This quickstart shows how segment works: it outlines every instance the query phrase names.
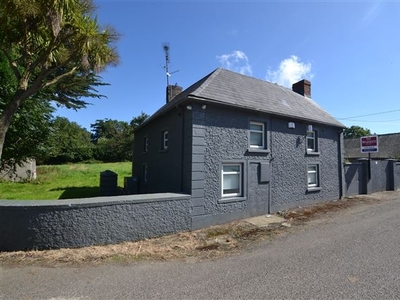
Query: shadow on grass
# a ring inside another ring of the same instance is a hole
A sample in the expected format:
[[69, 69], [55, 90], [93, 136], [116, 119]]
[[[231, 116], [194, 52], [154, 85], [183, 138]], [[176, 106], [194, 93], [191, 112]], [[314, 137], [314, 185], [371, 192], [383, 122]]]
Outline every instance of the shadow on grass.
[[80, 198], [99, 197], [100, 187], [61, 187], [59, 188], [53, 189], [50, 191], [63, 191], [63, 192], [59, 197], [58, 199], [71, 199]]

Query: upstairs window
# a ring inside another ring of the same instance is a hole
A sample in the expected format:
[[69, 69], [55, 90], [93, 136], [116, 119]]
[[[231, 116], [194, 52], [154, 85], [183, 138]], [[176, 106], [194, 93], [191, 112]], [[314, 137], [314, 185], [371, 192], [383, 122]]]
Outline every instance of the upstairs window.
[[233, 164], [223, 164], [222, 167], [221, 182], [222, 180], [222, 197], [229, 197], [242, 196], [242, 181], [243, 183], [242, 176], [242, 164]]
[[168, 131], [166, 130], [162, 132], [162, 140], [161, 149], [164, 150], [168, 149]]
[[250, 142], [250, 148], [263, 149], [265, 148], [265, 124], [260, 122], [250, 122], [250, 133], [249, 138]]
[[147, 137], [144, 138], [143, 147], [143, 151], [147, 153], [148, 151], [149, 142], [149, 138]]
[[306, 140], [307, 152], [310, 153], [318, 153], [318, 138], [317, 131], [313, 130], [314, 131], [308, 131], [306, 136]]

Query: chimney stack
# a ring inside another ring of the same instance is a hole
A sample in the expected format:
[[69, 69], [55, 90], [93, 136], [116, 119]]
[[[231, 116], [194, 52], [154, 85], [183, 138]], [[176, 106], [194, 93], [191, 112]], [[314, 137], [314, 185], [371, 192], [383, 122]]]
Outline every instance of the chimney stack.
[[310, 81], [304, 79], [292, 85], [292, 90], [297, 93], [308, 98], [311, 98], [311, 85]]
[[176, 84], [174, 85], [168, 85], [166, 88], [166, 103], [167, 103], [172, 100], [172, 99], [183, 91], [183, 90], [184, 89]]

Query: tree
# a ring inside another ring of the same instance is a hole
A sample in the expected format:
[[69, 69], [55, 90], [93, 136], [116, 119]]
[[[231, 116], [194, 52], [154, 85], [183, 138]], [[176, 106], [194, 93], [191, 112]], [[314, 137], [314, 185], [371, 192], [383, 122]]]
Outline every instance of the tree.
[[46, 154], [40, 158], [41, 162], [52, 164], [59, 164], [73, 162], [79, 162], [93, 159], [93, 153], [94, 147], [90, 138], [90, 132], [80, 126], [75, 122], [70, 122], [66, 117], [56, 117], [52, 122], [52, 130], [47, 145]]
[[134, 130], [139, 126], [150, 116], [142, 111], [140, 115], [136, 117], [133, 118], [130, 123], [131, 128], [133, 133]]
[[359, 137], [371, 135], [371, 133], [369, 129], [363, 128], [359, 126], [354, 126], [349, 127], [344, 130], [344, 137], [345, 139], [354, 138], [359, 138]]
[[[7, 137], [4, 144], [3, 158], [0, 168], [3, 168], [5, 164], [11, 164], [10, 167], [16, 162], [20, 162], [30, 158], [34, 158], [41, 154], [44, 150], [47, 139], [50, 132], [50, 122], [54, 109], [48, 101], [44, 101], [40, 99], [31, 98], [23, 103], [15, 114], [8, 131]], [[16, 87], [16, 81], [12, 74], [12, 71], [5, 57], [0, 52], [0, 111], [2, 111], [6, 105], [6, 102], [15, 91]]]
[[23, 103], [39, 95], [36, 99], [44, 99], [48, 101], [54, 101], [59, 105], [63, 105], [69, 108], [77, 109], [85, 107], [88, 103], [81, 99], [85, 97], [102, 97], [95, 88], [104, 84], [97, 73], [105, 68], [118, 62], [118, 55], [113, 44], [119, 36], [112, 27], [100, 28], [96, 17], [93, 17], [94, 7], [91, 0], [10, 0], [2, 2], [0, 9], [0, 51], [6, 58], [16, 83], [15, 90], [8, 99], [3, 99], [4, 106], [0, 113], [0, 161], [2, 156], [6, 134], [15, 115]]
[[91, 124], [92, 132], [92, 142], [96, 145], [95, 158], [102, 161], [112, 162], [132, 160], [132, 153], [133, 135], [131, 132], [129, 124], [124, 121], [106, 119], [104, 120], [98, 120], [93, 124]]
[[102, 120], [96, 120], [95, 123], [91, 125], [92, 131], [92, 142], [96, 145], [95, 152], [95, 158], [104, 161], [128, 161], [132, 159], [133, 153], [133, 142], [134, 136], [133, 132], [135, 128], [143, 123], [149, 116], [143, 112], [138, 116], [133, 118], [129, 124], [124, 121], [112, 120], [108, 119]]

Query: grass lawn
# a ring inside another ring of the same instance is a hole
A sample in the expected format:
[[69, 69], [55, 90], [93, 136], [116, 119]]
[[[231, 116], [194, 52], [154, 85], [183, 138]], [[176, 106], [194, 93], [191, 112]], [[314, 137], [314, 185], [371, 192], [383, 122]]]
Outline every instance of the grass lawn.
[[124, 177], [131, 176], [132, 162], [121, 162], [119, 163], [78, 164], [56, 165], [49, 165], [37, 166], [37, 178], [34, 182], [18, 183], [4, 181], [0, 181], [0, 199], [15, 200], [49, 200], [94, 197], [99, 196], [100, 173], [106, 170], [110, 170], [118, 174], [118, 186], [123, 187], [124, 181]]

